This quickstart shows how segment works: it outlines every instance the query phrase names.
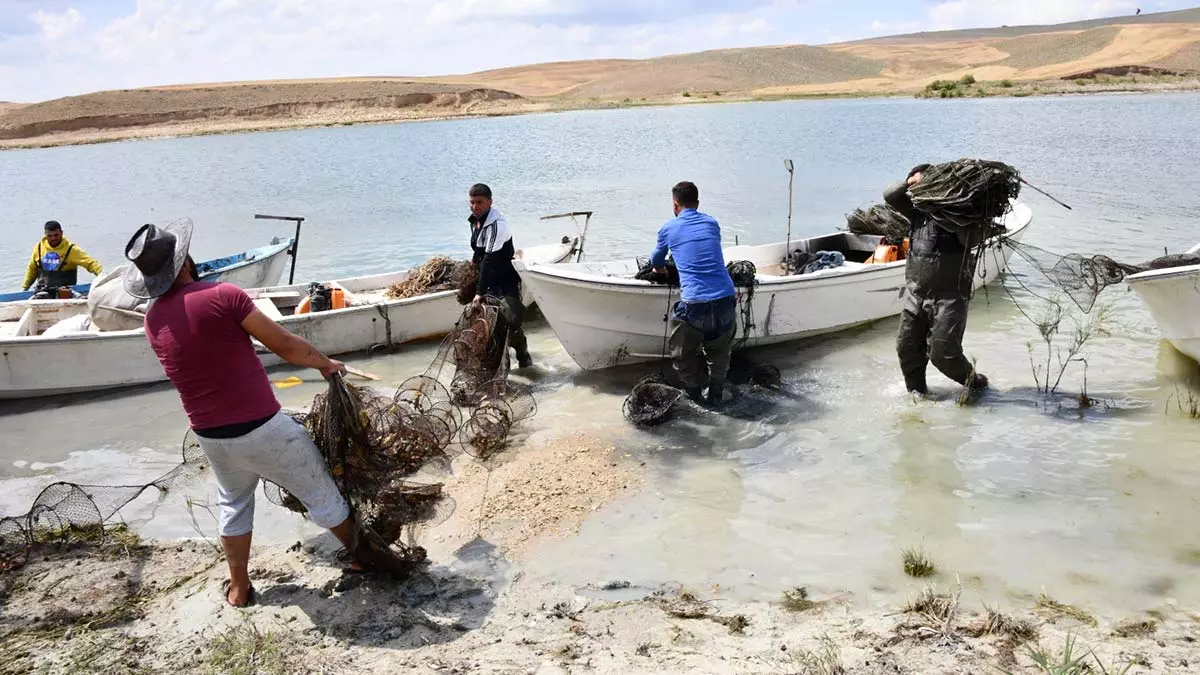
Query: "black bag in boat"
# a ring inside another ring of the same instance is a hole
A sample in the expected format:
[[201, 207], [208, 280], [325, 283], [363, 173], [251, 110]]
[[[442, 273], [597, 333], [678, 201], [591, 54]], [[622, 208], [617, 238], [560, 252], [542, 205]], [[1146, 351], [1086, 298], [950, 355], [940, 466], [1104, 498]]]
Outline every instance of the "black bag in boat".
[[656, 284], [665, 284], [672, 287], [679, 287], [680, 281], [677, 267], [672, 261], [668, 261], [664, 266], [666, 272], [655, 272], [648, 259], [639, 258], [637, 259], [639, 270], [634, 277], [635, 279], [648, 281]]

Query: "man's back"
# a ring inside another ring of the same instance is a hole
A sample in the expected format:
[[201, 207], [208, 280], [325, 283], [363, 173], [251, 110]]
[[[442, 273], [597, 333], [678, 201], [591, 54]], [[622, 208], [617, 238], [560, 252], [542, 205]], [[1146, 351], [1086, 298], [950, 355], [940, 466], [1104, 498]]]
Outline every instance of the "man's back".
[[679, 272], [682, 298], [690, 302], [705, 302], [732, 296], [735, 292], [732, 280], [727, 271], [723, 257], [719, 224], [712, 217], [689, 208], [679, 212], [678, 216], [664, 225], [659, 233], [654, 263], [658, 266], [661, 261], [657, 259], [669, 249]]
[[210, 429], [264, 419], [278, 412], [280, 407], [249, 336], [240, 325], [255, 308], [246, 293], [232, 284], [196, 282], [174, 288], [151, 304], [145, 323], [148, 338], [168, 377], [176, 385], [193, 429]]

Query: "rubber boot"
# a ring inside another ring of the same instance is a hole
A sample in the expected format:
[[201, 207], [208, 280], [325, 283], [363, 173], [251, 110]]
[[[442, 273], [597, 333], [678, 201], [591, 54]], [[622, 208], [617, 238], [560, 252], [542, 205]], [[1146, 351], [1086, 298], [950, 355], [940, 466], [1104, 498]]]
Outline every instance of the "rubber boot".
[[905, 375], [905, 381], [906, 391], [923, 396], [928, 395], [928, 389], [924, 373]]
[[708, 389], [705, 401], [709, 406], [718, 406], [722, 404], [724, 387], [720, 384], [711, 384]]
[[522, 369], [530, 367], [533, 365], [532, 357], [528, 351], [522, 353], [518, 353], [518, 368]]
[[684, 389], [687, 397], [694, 402], [700, 404], [704, 404], [703, 387], [688, 387]]
[[976, 372], [971, 383], [970, 388], [974, 390], [981, 390], [989, 387], [989, 379], [984, 375]]

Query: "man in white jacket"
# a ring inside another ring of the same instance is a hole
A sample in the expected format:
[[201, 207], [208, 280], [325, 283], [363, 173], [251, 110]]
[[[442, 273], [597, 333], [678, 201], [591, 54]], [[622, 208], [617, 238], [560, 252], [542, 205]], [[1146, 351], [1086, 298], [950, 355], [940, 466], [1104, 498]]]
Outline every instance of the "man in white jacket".
[[512, 263], [515, 253], [511, 232], [506, 219], [492, 204], [492, 191], [487, 185], [480, 183], [472, 186], [469, 191], [471, 242], [473, 260], [479, 271], [479, 276], [474, 303], [479, 304], [488, 296], [501, 299], [505, 306], [505, 317], [508, 322], [508, 344], [516, 351], [519, 368], [532, 366], [532, 359], [528, 351], [527, 340], [522, 328], [524, 306], [521, 297], [521, 280]]

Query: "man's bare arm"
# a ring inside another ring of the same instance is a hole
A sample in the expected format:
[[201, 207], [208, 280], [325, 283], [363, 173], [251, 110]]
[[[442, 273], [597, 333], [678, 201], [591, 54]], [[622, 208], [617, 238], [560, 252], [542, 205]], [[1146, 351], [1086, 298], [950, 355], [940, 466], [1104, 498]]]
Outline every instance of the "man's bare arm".
[[258, 310], [254, 310], [242, 322], [243, 329], [250, 335], [255, 338], [271, 351], [292, 365], [317, 369], [326, 377], [338, 372], [344, 372], [345, 366], [341, 362], [328, 358], [307, 341], [285, 329]]

